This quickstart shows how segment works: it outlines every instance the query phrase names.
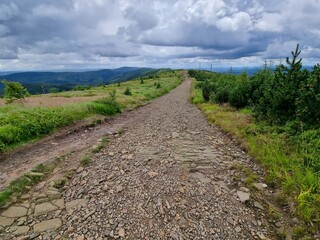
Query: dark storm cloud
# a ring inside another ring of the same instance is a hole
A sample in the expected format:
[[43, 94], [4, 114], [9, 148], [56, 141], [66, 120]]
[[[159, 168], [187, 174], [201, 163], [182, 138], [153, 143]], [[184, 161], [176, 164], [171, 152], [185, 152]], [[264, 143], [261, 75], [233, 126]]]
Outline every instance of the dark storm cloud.
[[225, 64], [229, 58], [242, 64], [253, 64], [268, 58], [282, 58], [288, 55], [298, 42], [302, 45], [303, 57], [314, 61], [320, 58], [320, 33], [319, 20], [320, 4], [319, 0], [306, 0], [302, 1], [290, 0], [279, 1], [271, 0], [267, 1], [261, 0], [181, 0], [177, 1], [167, 0], [67, 0], [2, 0], [0, 4], [0, 69], [18, 68], [16, 69], [29, 68], [39, 69], [72, 67], [95, 66], [115, 67], [124, 65], [165, 66], [165, 63], [179, 67], [184, 63], [190, 63], [202, 60], [207, 61], [219, 59]]

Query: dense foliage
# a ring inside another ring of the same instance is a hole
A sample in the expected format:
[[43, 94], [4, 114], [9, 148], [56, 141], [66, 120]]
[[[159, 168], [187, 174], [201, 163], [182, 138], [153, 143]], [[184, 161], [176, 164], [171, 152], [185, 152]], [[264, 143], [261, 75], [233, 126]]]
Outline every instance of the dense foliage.
[[298, 45], [296, 51], [292, 53], [292, 59], [286, 58], [287, 65], [282, 64], [276, 67], [275, 71], [265, 68], [256, 73], [254, 76], [250, 77], [245, 73], [238, 75], [214, 73], [190, 70], [190, 75], [199, 81], [198, 86], [202, 89], [203, 96], [206, 101], [210, 100], [217, 103], [228, 103], [232, 106], [238, 108], [250, 107], [258, 118], [273, 124], [284, 124], [294, 121], [300, 125], [303, 124], [304, 129], [308, 128], [319, 127], [320, 121], [320, 65], [318, 64], [313, 67], [312, 71], [303, 70], [301, 61], [298, 57], [300, 53]]

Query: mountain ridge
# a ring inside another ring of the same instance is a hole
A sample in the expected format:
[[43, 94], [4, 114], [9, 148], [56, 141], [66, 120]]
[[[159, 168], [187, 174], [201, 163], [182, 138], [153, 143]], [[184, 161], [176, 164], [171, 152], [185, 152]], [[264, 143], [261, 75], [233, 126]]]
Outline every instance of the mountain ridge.
[[[15, 81], [21, 83], [25, 87], [26, 87], [31, 94], [37, 94], [41, 93], [48, 92], [53, 89], [56, 91], [65, 91], [70, 90], [74, 87], [78, 85], [91, 86], [89, 85], [95, 86], [103, 84], [105, 85], [113, 83], [127, 81], [138, 77], [142, 77], [146, 76], [151, 75], [159, 71], [159, 69], [148, 68], [130, 67], [120, 67], [122, 68], [110, 69], [105, 69], [80, 72], [63, 72], [41, 71], [21, 72], [13, 73], [6, 75], [0, 77], [9, 81]], [[0, 88], [0, 92], [3, 92], [4, 87], [1, 83]]]

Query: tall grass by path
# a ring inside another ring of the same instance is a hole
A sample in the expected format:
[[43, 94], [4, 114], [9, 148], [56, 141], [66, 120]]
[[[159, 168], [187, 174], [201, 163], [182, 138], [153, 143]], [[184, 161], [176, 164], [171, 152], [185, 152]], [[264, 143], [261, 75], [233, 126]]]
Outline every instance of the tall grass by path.
[[251, 155], [266, 168], [267, 172], [266, 180], [269, 185], [278, 187], [283, 190], [284, 196], [288, 197], [287, 202], [293, 202], [297, 213], [305, 222], [309, 224], [310, 229], [319, 229], [320, 223], [320, 130], [314, 129], [305, 130], [298, 134], [291, 134], [289, 126], [282, 126], [270, 125], [264, 122], [255, 120], [250, 109], [246, 109], [238, 110], [226, 104], [217, 104], [210, 102], [205, 102], [200, 89], [196, 87], [196, 82], [194, 79], [191, 94], [191, 101], [196, 104], [206, 116], [210, 122], [220, 127], [224, 130], [236, 136]]
[[[143, 80], [145, 84], [140, 84], [140, 80], [124, 82], [119, 86], [116, 84], [93, 88], [87, 91], [94, 92], [104, 92], [104, 96], [94, 101], [53, 107], [39, 107], [29, 108], [22, 105], [8, 105], [0, 108], [0, 153], [21, 144], [41, 137], [57, 129], [68, 125], [76, 121], [96, 114], [100, 114], [108, 116], [116, 114], [125, 109], [132, 109], [166, 93], [181, 83], [182, 79], [182, 71], [171, 71], [158, 74], [153, 78]], [[67, 96], [70, 98], [77, 96], [84, 96], [86, 91], [73, 91], [69, 92], [50, 94], [47, 96]], [[126, 88], [131, 88], [132, 95], [124, 95], [123, 93]], [[161, 82], [161, 88], [157, 89], [154, 85], [155, 82]]]

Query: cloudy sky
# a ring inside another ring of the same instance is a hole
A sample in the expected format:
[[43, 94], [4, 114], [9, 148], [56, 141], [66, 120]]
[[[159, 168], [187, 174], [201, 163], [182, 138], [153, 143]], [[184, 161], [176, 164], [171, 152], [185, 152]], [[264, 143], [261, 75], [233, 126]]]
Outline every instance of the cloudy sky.
[[243, 66], [262, 65], [265, 59], [280, 59], [288, 56], [299, 42], [301, 46], [305, 65], [320, 62], [320, 0], [175, 0], [0, 0], [0, 71], [15, 70], [74, 69], [113, 68], [123, 66], [166, 67], [177, 68], [198, 67], [200, 62], [202, 66]]

